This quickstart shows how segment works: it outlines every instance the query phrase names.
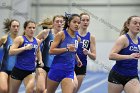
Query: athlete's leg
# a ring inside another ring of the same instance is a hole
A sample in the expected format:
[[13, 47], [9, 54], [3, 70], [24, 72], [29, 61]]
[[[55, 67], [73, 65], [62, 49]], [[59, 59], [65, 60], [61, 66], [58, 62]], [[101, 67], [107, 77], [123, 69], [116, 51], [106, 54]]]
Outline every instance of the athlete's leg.
[[85, 77], [85, 75], [77, 75], [78, 84], [77, 93], [80, 88]]
[[10, 77], [10, 82], [9, 89], [9, 93], [18, 93], [18, 91], [22, 81], [20, 80], [14, 79]]
[[0, 93], [8, 93], [8, 89], [9, 83], [8, 84], [9, 80], [9, 77], [7, 73], [5, 72], [0, 72]]
[[36, 93], [43, 93], [44, 90], [45, 92], [46, 86], [45, 87], [46, 82], [46, 71], [44, 69], [40, 68], [36, 68]]
[[108, 77], [108, 93], [121, 93], [123, 91], [124, 87], [121, 81], [122, 81], [122, 76], [114, 71], [112, 70], [111, 70]]
[[30, 74], [24, 78], [24, 84], [26, 88], [26, 93], [33, 93], [35, 84], [35, 75], [34, 74]]
[[73, 93], [74, 87], [74, 83], [72, 82], [74, 82], [72, 78], [64, 78], [61, 82], [62, 86], [61, 84], [62, 89], [62, 93]]
[[86, 69], [87, 67], [86, 66], [78, 67], [76, 64], [75, 69], [75, 71], [78, 82], [78, 84], [76, 92], [78, 92], [78, 91], [80, 88], [82, 84], [84, 77], [85, 79], [86, 73]]
[[77, 93], [78, 83], [78, 82], [75, 72], [74, 74], [74, 83], [73, 81], [74, 85], [74, 89], [73, 93]]
[[46, 73], [45, 85], [45, 89], [43, 93], [47, 93], [47, 81], [48, 73]]
[[59, 84], [59, 82], [54, 81], [48, 78], [47, 81], [47, 93], [55, 93], [56, 90]]
[[128, 93], [140, 93], [140, 83], [138, 79], [134, 78], [135, 79], [131, 79], [129, 82], [128, 81], [124, 87], [125, 92]]
[[108, 93], [121, 93], [123, 90], [123, 85], [121, 84], [117, 84], [109, 82], [108, 83]]

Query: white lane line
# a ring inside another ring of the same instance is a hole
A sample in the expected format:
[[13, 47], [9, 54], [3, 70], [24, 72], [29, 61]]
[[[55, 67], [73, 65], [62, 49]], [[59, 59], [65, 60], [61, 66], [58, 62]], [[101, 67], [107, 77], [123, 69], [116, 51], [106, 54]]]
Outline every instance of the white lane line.
[[[85, 78], [82, 84], [82, 85], [86, 83], [88, 83], [98, 78], [99, 77], [101, 76], [99, 75], [95, 75], [97, 76], [92, 77], [88, 79], [89, 78]], [[57, 90], [56, 93], [61, 93], [61, 88]], [[86, 80], [85, 81], [85, 79], [86, 79]]]
[[22, 92], [18, 92], [21, 93], [25, 93], [25, 91], [20, 91]]
[[105, 79], [104, 79], [97, 83], [93, 85], [88, 88], [85, 89], [81, 92], [79, 93], [89, 93], [87, 92], [97, 87], [106, 82], [107, 82], [107, 78]]
[[97, 79], [97, 78], [102, 76], [99, 75], [97, 76], [96, 76], [89, 78], [90, 79], [84, 78], [87, 80], [84, 80], [82, 84], [84, 84], [92, 81], [93, 80]]

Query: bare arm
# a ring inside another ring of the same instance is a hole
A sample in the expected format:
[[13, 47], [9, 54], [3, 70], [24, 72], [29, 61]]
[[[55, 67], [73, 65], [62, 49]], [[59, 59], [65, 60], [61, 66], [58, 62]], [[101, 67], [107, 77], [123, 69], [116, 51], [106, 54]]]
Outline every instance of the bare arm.
[[133, 53], [130, 55], [124, 55], [118, 54], [123, 48], [127, 47], [129, 43], [128, 44], [128, 40], [125, 35], [123, 35], [119, 37], [115, 43], [115, 44], [112, 49], [110, 53], [109, 58], [111, 60], [119, 60], [132, 59], [138, 59], [139, 57], [139, 53]]
[[39, 47], [38, 46], [37, 53], [37, 57], [38, 61], [42, 61], [42, 55], [40, 50], [40, 46], [41, 42], [39, 39], [36, 39]]
[[62, 31], [60, 32], [58, 32], [55, 37], [54, 40], [51, 45], [49, 52], [51, 54], [60, 54], [67, 51], [67, 48], [57, 48], [57, 46], [61, 43], [59, 42], [63, 41], [64, 37], [65, 39], [64, 32]]
[[45, 29], [41, 31], [36, 37], [37, 39], [42, 40], [46, 39], [49, 33], [50, 29]]
[[83, 65], [77, 54], [76, 55], [76, 60], [78, 63], [78, 67], [81, 67]]
[[45, 66], [44, 65], [43, 61], [42, 60], [42, 56], [40, 48], [40, 43], [42, 42], [38, 39], [37, 38], [38, 46], [39, 46], [37, 52], [37, 60], [38, 60], [41, 67]]
[[96, 60], [96, 46], [95, 37], [91, 35], [90, 40], [90, 52], [88, 52], [89, 59], [90, 58], [94, 60]]
[[0, 40], [0, 47], [4, 44], [6, 43], [7, 39], [7, 35], [3, 36]]
[[90, 39], [90, 52], [85, 48], [84, 47], [83, 52], [84, 54], [89, 56], [89, 58], [93, 59], [91, 60], [96, 60], [96, 48], [95, 41], [95, 37], [91, 36]]
[[17, 36], [19, 37], [16, 37], [11, 47], [10, 46], [9, 54], [12, 55], [16, 55], [26, 50], [28, 50], [32, 49], [32, 45], [28, 44], [29, 45], [19, 48], [18, 47], [23, 43], [23, 39], [22, 36]]

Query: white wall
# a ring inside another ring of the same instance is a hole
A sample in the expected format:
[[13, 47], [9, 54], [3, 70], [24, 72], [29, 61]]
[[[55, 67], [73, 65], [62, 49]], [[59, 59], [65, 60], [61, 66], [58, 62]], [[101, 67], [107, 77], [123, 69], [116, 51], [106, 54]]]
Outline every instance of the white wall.
[[[82, 12], [86, 12], [90, 14], [91, 18], [91, 20], [90, 25], [88, 30], [96, 37], [97, 51], [97, 61], [95, 62], [89, 60], [88, 65], [89, 65], [89, 69], [96, 70], [102, 70], [107, 71], [103, 68], [111, 68], [114, 63], [113, 61], [109, 61], [108, 58], [109, 51], [111, 50], [112, 46], [112, 45], [115, 40], [119, 35], [120, 29], [121, 29], [124, 22], [129, 16], [134, 15], [139, 15], [140, 17], [140, 0], [28, 0], [30, 4], [31, 1], [30, 7], [28, 8], [30, 16], [29, 18], [34, 20], [37, 22], [41, 21], [47, 17], [52, 17], [55, 15], [62, 14], [63, 16], [65, 12], [72, 13], [76, 13], [80, 14]], [[1, 32], [0, 37], [3, 35], [2, 30], [3, 25], [2, 24], [5, 18], [9, 18], [13, 16], [11, 14], [12, 12], [11, 10], [7, 8], [3, 8], [4, 6], [11, 7], [12, 7], [12, 1], [14, 0], [0, 0], [0, 30]], [[24, 8], [24, 5], [21, 7]], [[36, 32], [36, 33], [37, 34], [39, 31]], [[18, 0], [21, 1], [23, 0]]]
[[[38, 21], [40, 21], [47, 17], [53, 16], [59, 14], [63, 14], [63, 16], [65, 12], [73, 13], [77, 13], [86, 12], [90, 14], [91, 18], [91, 23], [89, 27], [89, 31], [95, 35], [97, 41], [110, 41], [115, 40], [118, 36], [124, 22], [129, 16], [134, 15], [140, 15], [140, 0], [40, 0], [39, 3], [40, 4], [38, 16]], [[35, 10], [36, 8], [36, 0], [33, 0], [33, 4], [32, 11], [33, 9], [32, 16], [34, 18], [36, 17], [35, 13], [36, 14]]]
[[[109, 72], [112, 67], [115, 63], [115, 61], [109, 60], [109, 54], [111, 50], [113, 45], [114, 45], [114, 42], [106, 41], [107, 42], [102, 42], [98, 41], [96, 45], [97, 55], [97, 59], [94, 61], [90, 59], [88, 59], [88, 68], [86, 69], [93, 71], [100, 71]], [[138, 63], [138, 68], [140, 72], [140, 60]]]
[[4, 19], [8, 19], [7, 18], [11, 19], [15, 19], [19, 20], [20, 24], [21, 24], [20, 26], [20, 30], [19, 34], [21, 35], [23, 32], [23, 24], [25, 21], [26, 20], [30, 19], [31, 16], [30, 15], [31, 9], [30, 11], [31, 7], [31, 3], [30, 1], [32, 0], [0, 0], [0, 30], [2, 34], [0, 34], [0, 38], [3, 34], [4, 36], [3, 29], [3, 25]]
[[[110, 41], [114, 40], [118, 37], [120, 29], [121, 29], [124, 22], [129, 16], [134, 15], [140, 15], [140, 0], [27, 0], [29, 3], [30, 7], [28, 7], [29, 15], [31, 15], [29, 18], [34, 20], [38, 22], [43, 20], [44, 18], [48, 17], [52, 17], [55, 15], [60, 14], [64, 15], [65, 12], [74, 13], [88, 12], [90, 14], [91, 18], [91, 22], [89, 27], [89, 31], [95, 35], [97, 41]], [[0, 25], [0, 31], [2, 31], [2, 23], [6, 17], [7, 18], [12, 17], [11, 12], [12, 14], [12, 10], [4, 7], [12, 7], [12, 3], [14, 0], [0, 0], [0, 20], [1, 18]], [[21, 8], [25, 9], [24, 6], [27, 7], [27, 4], [26, 6], [24, 2], [22, 7], [21, 5]], [[17, 1], [21, 2], [22, 0], [15, 0]], [[20, 9], [17, 11], [21, 11], [22, 13], [22, 9]], [[18, 2], [17, 5], [18, 7]], [[38, 33], [37, 31], [36, 34]]]

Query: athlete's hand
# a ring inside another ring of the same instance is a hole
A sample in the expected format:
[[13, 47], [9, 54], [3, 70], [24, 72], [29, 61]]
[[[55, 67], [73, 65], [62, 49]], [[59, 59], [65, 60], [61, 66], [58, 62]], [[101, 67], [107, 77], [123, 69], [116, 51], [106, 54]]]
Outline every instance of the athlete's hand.
[[25, 47], [24, 45], [25, 49], [26, 50], [31, 50], [33, 48], [32, 44], [27, 44]]
[[75, 44], [68, 44], [67, 47], [68, 48], [70, 52], [76, 52]]
[[82, 60], [77, 60], [77, 66], [80, 67], [83, 65], [81, 61]]
[[37, 61], [37, 67], [41, 67], [40, 68], [44, 67], [44, 63], [42, 61], [38, 61], [37, 59], [36, 63]]
[[140, 53], [133, 53], [128, 57], [131, 59], [139, 59], [140, 57]]
[[39, 66], [41, 67], [44, 67], [44, 63], [42, 62], [41, 61]]
[[89, 52], [90, 51], [85, 48], [83, 48], [83, 53], [86, 55], [88, 55]]

